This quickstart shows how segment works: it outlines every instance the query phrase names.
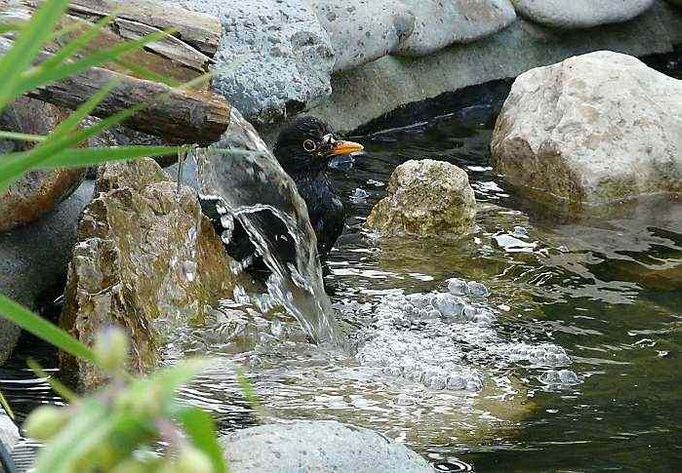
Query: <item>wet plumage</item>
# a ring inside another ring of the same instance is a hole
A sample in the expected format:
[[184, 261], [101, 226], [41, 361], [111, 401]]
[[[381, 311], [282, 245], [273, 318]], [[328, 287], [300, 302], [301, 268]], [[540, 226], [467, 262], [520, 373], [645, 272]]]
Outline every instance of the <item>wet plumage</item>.
[[332, 248], [343, 231], [346, 216], [343, 204], [335, 189], [328, 173], [330, 161], [336, 157], [348, 155], [362, 151], [363, 147], [356, 143], [340, 140], [327, 123], [313, 117], [302, 117], [297, 119], [281, 132], [274, 148], [274, 155], [287, 173], [296, 183], [299, 193], [306, 203], [310, 220], [317, 238], [318, 253], [322, 256], [326, 256]]

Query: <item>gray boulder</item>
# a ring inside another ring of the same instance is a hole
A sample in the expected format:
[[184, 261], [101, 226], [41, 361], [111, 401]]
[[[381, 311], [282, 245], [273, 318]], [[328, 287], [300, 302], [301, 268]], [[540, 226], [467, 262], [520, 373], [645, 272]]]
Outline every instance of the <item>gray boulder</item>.
[[[117, 324], [129, 330], [135, 355], [130, 368], [139, 373], [148, 371], [159, 363], [163, 349], [171, 334], [180, 327], [201, 324], [214, 301], [233, 295], [234, 278], [229, 268], [232, 261], [225, 252], [209, 221], [203, 216], [196, 193], [188, 187], [179, 187], [151, 158], [130, 163], [107, 164], [100, 168], [96, 189], [99, 195], [86, 207], [79, 227], [78, 240], [73, 251], [73, 259], [69, 266], [65, 305], [60, 321], [61, 327], [89, 346], [95, 335], [104, 325]], [[86, 363], [62, 353], [61, 360], [65, 373], [73, 377], [83, 389], [92, 389], [102, 381], [100, 373]]]
[[342, 424], [335, 421], [298, 421], [290, 423], [259, 426], [237, 431], [221, 439], [232, 473], [289, 473], [328, 472], [361, 473], [433, 473], [433, 468], [421, 457], [403, 445], [394, 442], [379, 434], [367, 429]]
[[[10, 187], [8, 191], [0, 196], [0, 232], [36, 221], [44, 214], [51, 211], [62, 200], [73, 192], [83, 180], [85, 173], [82, 169], [70, 170], [31, 171]], [[67, 115], [55, 106], [32, 99], [22, 98], [0, 116], [0, 129], [31, 134], [45, 135], [51, 132]], [[25, 151], [30, 147], [15, 141], [2, 141], [0, 145], [0, 153]]]
[[[15, 424], [9, 417], [2, 406], [0, 406], [0, 445], [4, 446], [7, 451], [11, 451], [13, 447], [18, 441], [20, 437], [18, 428]], [[2, 471], [2, 467], [0, 464], [0, 471]]]
[[601, 51], [567, 59], [560, 63], [530, 70], [517, 78], [497, 120], [491, 145], [494, 167], [511, 183], [525, 188], [543, 198], [550, 197], [572, 203], [599, 205], [647, 194], [682, 191], [682, 82], [651, 69], [634, 57], [606, 51]]
[[[76, 240], [76, 231], [79, 217], [84, 207], [92, 199], [93, 187], [92, 181], [86, 181], [67, 199], [57, 205], [56, 209], [36, 222], [0, 234], [0, 292], [33, 310], [37, 309], [41, 301], [56, 298], [62, 291], [73, 246]], [[19, 328], [0, 318], [0, 365], [4, 362], [14, 348], [20, 332]]]
[[452, 164], [427, 159], [419, 161], [411, 160], [397, 167], [390, 178], [388, 186], [388, 196], [380, 201], [372, 210], [366, 223], [369, 228], [381, 231], [385, 235], [396, 235], [409, 234], [423, 237], [437, 235], [455, 235], [470, 232], [473, 228], [476, 211], [474, 194], [465, 171]]
[[404, 0], [411, 7], [416, 19], [414, 31], [402, 44], [399, 49], [400, 54], [421, 56], [431, 54], [453, 43], [467, 43], [492, 34], [510, 25], [516, 18], [515, 10], [509, 0], [463, 0], [455, 1], [429, 0]]
[[654, 0], [574, 0], [570, 1], [562, 0], [512, 0], [518, 13], [534, 22], [553, 27], [566, 28], [587, 28], [605, 24], [623, 22], [638, 16], [653, 5]]
[[335, 52], [335, 60], [334, 71], [346, 70], [366, 63], [396, 51], [404, 40], [412, 33], [415, 23], [414, 15], [403, 2], [395, 0], [387, 0], [379, 2], [372, 0], [313, 0], [318, 17], [320, 22], [329, 35]]
[[313, 8], [306, 0], [244, 0], [237, 2], [230, 0], [180, 0], [172, 3], [179, 3], [186, 8], [210, 14], [220, 19], [225, 29], [221, 46], [216, 56], [217, 64], [215, 68], [217, 75], [213, 86], [250, 120], [266, 122], [285, 116], [288, 112], [295, 111], [311, 100], [327, 96], [331, 93], [330, 76], [334, 63], [333, 50], [327, 34], [320, 24]]

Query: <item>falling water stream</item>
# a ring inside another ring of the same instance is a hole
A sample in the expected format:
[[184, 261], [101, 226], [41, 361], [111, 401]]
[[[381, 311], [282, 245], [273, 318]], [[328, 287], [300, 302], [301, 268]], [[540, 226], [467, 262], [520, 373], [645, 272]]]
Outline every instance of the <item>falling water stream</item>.
[[[183, 400], [213, 412], [223, 432], [278, 419], [334, 419], [371, 428], [408, 445], [429, 459], [438, 471], [676, 471], [682, 463], [682, 312], [682, 204], [677, 197], [652, 197], [620, 207], [607, 215], [569, 215], [535, 205], [493, 172], [489, 158], [490, 127], [510, 84], [501, 82], [476, 93], [473, 101], [455, 95], [440, 98], [435, 104], [395, 115], [412, 121], [387, 122], [358, 138], [367, 148], [368, 158], [358, 158], [350, 169], [340, 164], [332, 174], [350, 212], [346, 230], [329, 259], [330, 274], [323, 279], [331, 296], [327, 298], [313, 245], [300, 245], [309, 239], [312, 231], [303, 217], [301, 199], [289, 198], [293, 183], [282, 176], [263, 147], [250, 134], [229, 137], [221, 146], [251, 151], [232, 161], [218, 153], [199, 155], [199, 163], [223, 158], [215, 173], [203, 172], [203, 194], [222, 196], [227, 211], [234, 213], [253, 238], [273, 273], [266, 289], [275, 304], [260, 304], [247, 288], [217, 306], [204, 329], [182, 331], [168, 347], [169, 359], [196, 354], [213, 356], [216, 364], [182, 392]], [[454, 239], [383, 239], [362, 227], [371, 207], [385, 195], [390, 172], [406, 159], [448, 160], [467, 171], [479, 204], [474, 234]], [[21, 415], [39, 403], [56, 400], [44, 383], [25, 371], [26, 356], [38, 356], [47, 368], [52, 358], [48, 347], [42, 358], [34, 341], [26, 337], [11, 362], [0, 369], [0, 386]], [[244, 397], [234, 370], [244, 368], [260, 400], [261, 409], [255, 412]], [[331, 340], [337, 335], [344, 344], [314, 344], [310, 339]], [[287, 239], [272, 240], [271, 230]], [[302, 250], [292, 257], [291, 244]]]

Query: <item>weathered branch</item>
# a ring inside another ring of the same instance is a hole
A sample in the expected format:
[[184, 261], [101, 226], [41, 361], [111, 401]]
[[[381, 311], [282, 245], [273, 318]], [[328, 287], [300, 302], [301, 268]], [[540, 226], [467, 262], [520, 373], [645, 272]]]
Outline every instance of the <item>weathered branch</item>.
[[[133, 52], [126, 58], [134, 64], [141, 65], [153, 72], [184, 82], [208, 71], [214, 60], [179, 37], [168, 35], [162, 40], [147, 44], [144, 50]], [[130, 6], [113, 11], [119, 15], [113, 20], [110, 30], [105, 30], [85, 49], [86, 53], [104, 47], [108, 47], [126, 40], [137, 39], [162, 30], [155, 25], [163, 23], [150, 17], [143, 21], [127, 18], [124, 13]], [[4, 19], [30, 19], [36, 8], [43, 0], [24, 0], [19, 3], [11, 3], [6, 0], [0, 0], [0, 22]], [[176, 13], [183, 30], [191, 30], [191, 22], [195, 22], [194, 29], [201, 31], [203, 23], [213, 20], [173, 6], [168, 13]], [[79, 22], [83, 24], [83, 28], [92, 27], [92, 23], [85, 20], [99, 20], [99, 14], [86, 15], [81, 13], [87, 8], [73, 4], [71, 12], [80, 16], [66, 15], [61, 22], [61, 27], [72, 26]], [[202, 43], [204, 49], [212, 49], [215, 35], [219, 38], [222, 30], [218, 22], [210, 24], [211, 30], [205, 33], [211, 35], [211, 43]], [[94, 11], [99, 12], [99, 8], [116, 2], [106, 2], [98, 1], [91, 4], [88, 8], [98, 8]], [[143, 1], [143, 6], [148, 4], [159, 8], [157, 4]], [[133, 17], [140, 15], [127, 15]]]
[[[216, 54], [222, 35], [222, 26], [218, 20], [208, 15], [194, 12], [171, 4], [150, 0], [72, 0], [69, 9], [71, 13], [90, 19], [103, 17], [113, 14], [119, 19], [132, 21], [163, 30], [174, 29], [176, 37], [207, 56], [212, 57]], [[36, 6], [45, 0], [25, 0], [29, 5]]]
[[[132, 77], [118, 72], [100, 68], [93, 68], [88, 71], [30, 93], [35, 98], [74, 110], [113, 81], [119, 84], [115, 89], [92, 114], [97, 117], [104, 118], [140, 104], [148, 105], [122, 124], [135, 130], [162, 137], [172, 144], [197, 144], [205, 146], [218, 140], [229, 124], [231, 107], [228, 102], [218, 95], [209, 92], [173, 89], [166, 85]], [[5, 38], [0, 38], [0, 55], [6, 54], [13, 42]], [[40, 62], [48, 59], [52, 54], [42, 52]]]

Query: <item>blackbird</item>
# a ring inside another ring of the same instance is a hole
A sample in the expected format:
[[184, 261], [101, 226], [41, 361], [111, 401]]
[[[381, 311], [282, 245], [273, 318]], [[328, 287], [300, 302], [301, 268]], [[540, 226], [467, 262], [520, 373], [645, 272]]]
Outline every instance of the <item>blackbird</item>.
[[[343, 231], [346, 216], [343, 204], [334, 187], [328, 172], [331, 161], [337, 158], [349, 156], [363, 151], [363, 146], [357, 143], [339, 139], [328, 124], [314, 117], [304, 116], [296, 119], [280, 132], [274, 148], [274, 155], [286, 173], [293, 179], [301, 196], [306, 204], [310, 221], [316, 236], [318, 253], [322, 259], [327, 256]], [[227, 252], [238, 261], [249, 261], [251, 272], [268, 272], [266, 267], [239, 221], [234, 221], [230, 241], [226, 245]], [[260, 218], [264, 226], [271, 227], [272, 238], [286, 234], [286, 226], [268, 211], [252, 214], [252, 218]], [[215, 201], [202, 201], [203, 212], [210, 217], [218, 233], [222, 233], [220, 214], [216, 212]], [[294, 261], [295, 248], [285, 239], [278, 242], [280, 260]]]

